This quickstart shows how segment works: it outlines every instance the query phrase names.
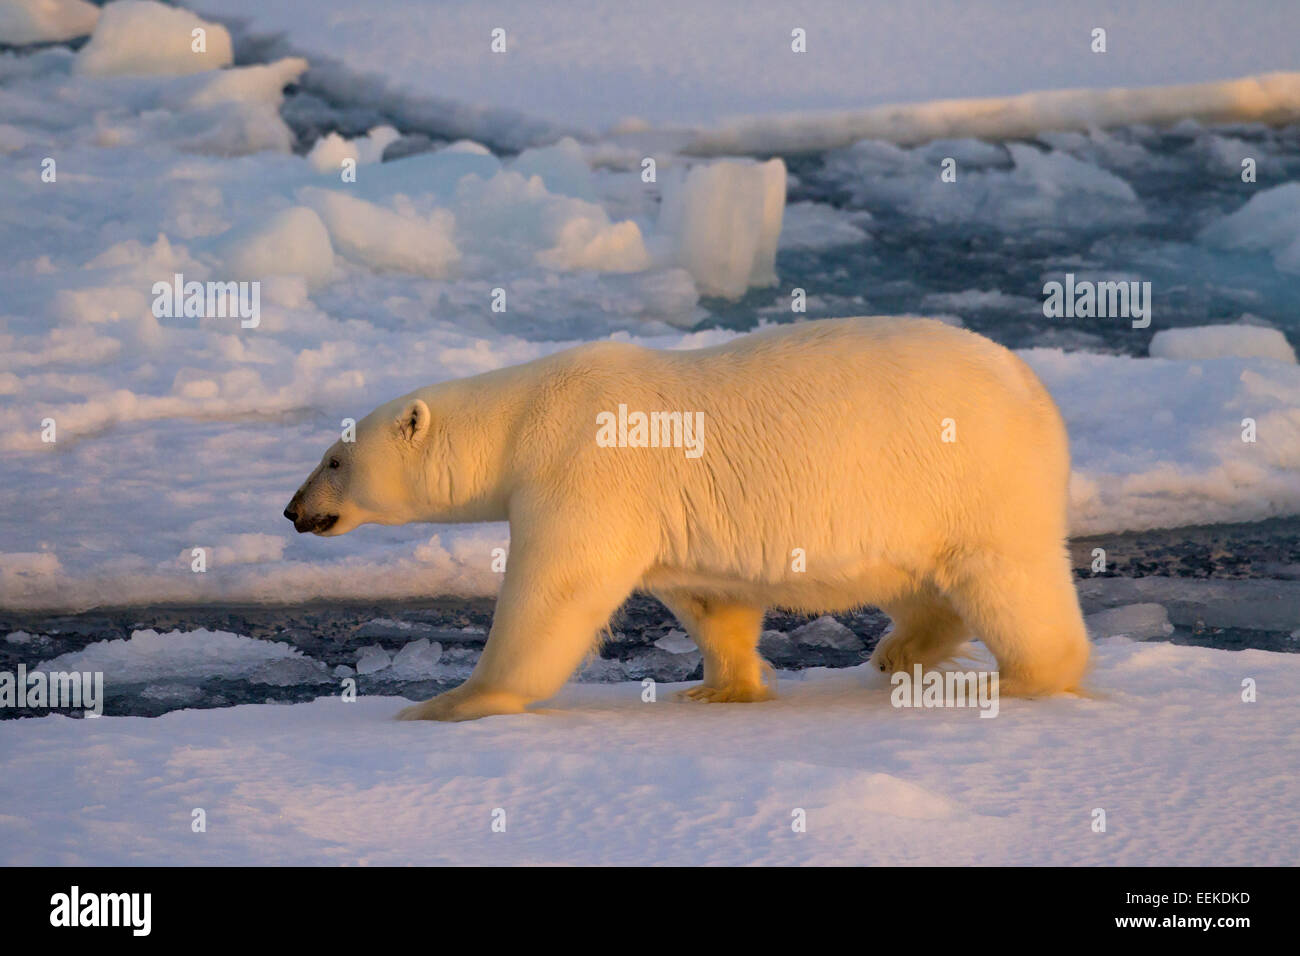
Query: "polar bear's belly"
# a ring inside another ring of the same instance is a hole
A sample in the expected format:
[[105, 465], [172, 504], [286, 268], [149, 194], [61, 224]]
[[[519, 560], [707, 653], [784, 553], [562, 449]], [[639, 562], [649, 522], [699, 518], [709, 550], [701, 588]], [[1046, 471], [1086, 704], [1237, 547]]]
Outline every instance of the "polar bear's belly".
[[781, 572], [745, 574], [733, 569], [725, 570], [656, 566], [643, 576], [639, 589], [653, 593], [687, 593], [714, 597], [723, 600], [759, 606], [775, 606], [812, 612], [849, 609], [867, 604], [879, 605], [915, 588], [921, 582], [918, 575], [899, 565], [876, 560], [857, 560], [826, 567], [810, 561], [802, 571], [790, 567]]

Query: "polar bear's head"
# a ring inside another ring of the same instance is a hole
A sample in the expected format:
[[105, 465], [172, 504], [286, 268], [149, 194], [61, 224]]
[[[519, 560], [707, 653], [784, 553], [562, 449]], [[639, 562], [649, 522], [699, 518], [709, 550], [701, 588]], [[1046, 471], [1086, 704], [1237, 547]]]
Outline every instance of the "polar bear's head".
[[364, 523], [400, 524], [427, 519], [428, 502], [420, 499], [426, 482], [431, 412], [424, 400], [410, 397], [381, 407], [357, 424], [355, 442], [336, 441], [325, 453], [320, 463], [294, 495], [283, 513], [298, 532], [329, 536], [341, 535]]

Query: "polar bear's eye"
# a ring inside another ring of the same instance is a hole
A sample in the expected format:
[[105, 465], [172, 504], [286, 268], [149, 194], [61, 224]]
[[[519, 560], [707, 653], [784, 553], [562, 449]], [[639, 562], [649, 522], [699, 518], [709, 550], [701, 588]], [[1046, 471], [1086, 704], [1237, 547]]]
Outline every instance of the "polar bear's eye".
[[340, 466], [340, 461], [336, 458], [331, 458], [328, 465], [329, 469], [338, 469]]

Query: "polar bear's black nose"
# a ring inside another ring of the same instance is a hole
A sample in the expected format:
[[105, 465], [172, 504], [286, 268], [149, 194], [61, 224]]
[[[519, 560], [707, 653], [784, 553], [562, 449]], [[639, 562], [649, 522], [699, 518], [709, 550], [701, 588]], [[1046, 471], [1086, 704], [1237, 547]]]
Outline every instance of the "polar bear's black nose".
[[291, 505], [286, 508], [283, 513], [284, 517], [292, 522], [296, 522], [298, 517], [291, 504]]

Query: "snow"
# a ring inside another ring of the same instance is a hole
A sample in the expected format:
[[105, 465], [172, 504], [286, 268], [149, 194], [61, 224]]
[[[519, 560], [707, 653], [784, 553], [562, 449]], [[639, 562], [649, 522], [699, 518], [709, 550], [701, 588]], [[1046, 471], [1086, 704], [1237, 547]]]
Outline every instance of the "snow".
[[19, 45], [65, 41], [89, 34], [94, 28], [100, 13], [99, 8], [83, 0], [0, 0], [0, 44]]
[[[1098, 643], [1088, 698], [1001, 701], [997, 719], [984, 720], [972, 709], [893, 709], [885, 677], [865, 667], [781, 675], [778, 700], [762, 704], [699, 704], [674, 700], [672, 685], [656, 687], [655, 702], [643, 702], [641, 683], [573, 685], [539, 713], [456, 724], [394, 723], [401, 699], [367, 696], [346, 704], [334, 695], [304, 704], [179, 711], [158, 718], [42, 719], [0, 722], [6, 772], [0, 779], [0, 861], [6, 865], [205, 864], [873, 864], [1296, 865], [1300, 814], [1291, 795], [1300, 764], [1300, 733], [1295, 726], [1300, 657], [1256, 651], [1232, 652], [1110, 638]], [[204, 809], [208, 831], [195, 834], [190, 825], [194, 809]], [[1244, 679], [1257, 681], [1258, 700], [1242, 701]], [[491, 831], [495, 809], [505, 810], [506, 832]], [[1096, 808], [1106, 811], [1106, 832], [1091, 828]], [[806, 833], [791, 829], [798, 809], [806, 812]]]
[[1282, 333], [1276, 329], [1238, 324], [1160, 330], [1154, 336], [1149, 347], [1150, 357], [1186, 360], [1209, 359], [1227, 357], [1250, 358], [1264, 358], [1296, 365], [1296, 354]]
[[208, 22], [183, 9], [148, 0], [118, 0], [104, 7], [89, 42], [80, 51], [76, 63], [77, 72], [88, 75], [193, 74], [229, 66], [234, 61], [230, 33], [221, 25]]

